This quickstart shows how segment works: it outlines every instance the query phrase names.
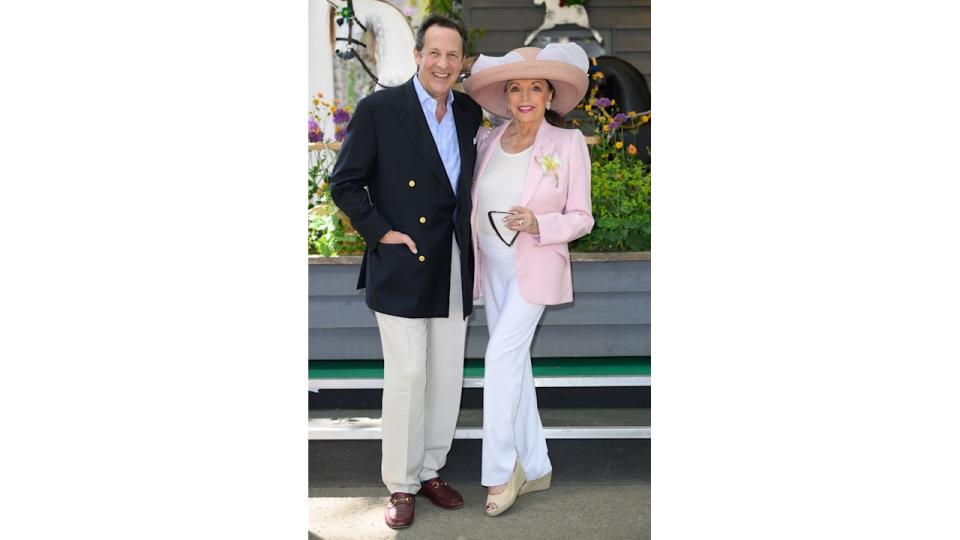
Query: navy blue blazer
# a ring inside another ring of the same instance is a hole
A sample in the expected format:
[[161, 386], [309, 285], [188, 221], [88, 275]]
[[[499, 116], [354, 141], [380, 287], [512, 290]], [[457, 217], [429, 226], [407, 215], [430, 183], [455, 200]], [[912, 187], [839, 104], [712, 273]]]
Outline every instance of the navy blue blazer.
[[[363, 237], [366, 245], [357, 288], [365, 288], [366, 302], [370, 308], [381, 313], [410, 318], [448, 317], [452, 237], [456, 239], [460, 253], [461, 279], [464, 317], [472, 312], [474, 260], [470, 228], [471, 204], [470, 188], [476, 157], [475, 136], [482, 120], [482, 110], [468, 95], [455, 91], [452, 105], [462, 164], [455, 194], [425, 119], [412, 79], [401, 86], [378, 91], [361, 100], [346, 130], [345, 138], [330, 179], [333, 200]], [[416, 243], [419, 254], [413, 255], [404, 244], [380, 244], [379, 239], [390, 229], [408, 234]]]

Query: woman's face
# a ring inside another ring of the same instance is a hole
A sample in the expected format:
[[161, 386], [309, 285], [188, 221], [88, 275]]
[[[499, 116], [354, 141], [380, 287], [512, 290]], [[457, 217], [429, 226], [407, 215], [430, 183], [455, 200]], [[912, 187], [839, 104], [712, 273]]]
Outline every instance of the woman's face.
[[547, 102], [553, 97], [547, 80], [541, 79], [519, 79], [508, 81], [505, 88], [506, 98], [509, 111], [519, 122], [528, 122], [540, 120], [544, 118]]

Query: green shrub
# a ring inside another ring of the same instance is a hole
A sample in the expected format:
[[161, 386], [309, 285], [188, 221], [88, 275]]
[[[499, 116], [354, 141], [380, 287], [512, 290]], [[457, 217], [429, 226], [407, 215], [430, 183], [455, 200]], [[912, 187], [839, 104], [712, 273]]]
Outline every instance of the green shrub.
[[651, 246], [651, 228], [650, 195], [651, 177], [649, 169], [638, 158], [626, 160], [619, 156], [615, 156], [611, 159], [595, 160], [592, 164], [592, 204], [595, 226], [590, 234], [571, 243], [571, 251], [592, 252], [649, 251]]

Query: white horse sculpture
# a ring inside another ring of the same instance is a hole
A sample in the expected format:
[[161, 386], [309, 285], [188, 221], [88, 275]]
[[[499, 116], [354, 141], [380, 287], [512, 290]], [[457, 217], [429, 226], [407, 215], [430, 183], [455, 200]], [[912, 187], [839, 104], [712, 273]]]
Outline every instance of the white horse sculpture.
[[551, 29], [560, 24], [573, 24], [589, 30], [599, 44], [603, 43], [602, 38], [598, 32], [590, 27], [588, 16], [587, 12], [583, 5], [560, 6], [560, 0], [534, 0], [534, 5], [539, 5], [546, 4], [546, 11], [544, 21], [541, 26], [529, 34], [524, 43], [525, 47], [533, 41], [534, 37], [542, 31]]
[[328, 0], [332, 11], [334, 49], [337, 56], [346, 61], [356, 56], [360, 60], [356, 47], [366, 46], [359, 40], [365, 32], [373, 33], [376, 64], [376, 78], [378, 82], [378, 88], [400, 85], [410, 79], [415, 73], [417, 68], [413, 53], [415, 46], [414, 34], [407, 19], [399, 9], [388, 3], [376, 0], [344, 0], [337, 3]]

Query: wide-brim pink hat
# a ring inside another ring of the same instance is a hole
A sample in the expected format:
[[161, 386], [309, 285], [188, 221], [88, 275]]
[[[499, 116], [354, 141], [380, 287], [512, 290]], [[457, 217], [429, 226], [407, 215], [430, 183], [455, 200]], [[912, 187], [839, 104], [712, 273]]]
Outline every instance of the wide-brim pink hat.
[[524, 47], [515, 49], [500, 57], [481, 55], [472, 66], [471, 74], [463, 83], [466, 93], [485, 109], [498, 116], [509, 117], [505, 92], [505, 81], [520, 79], [546, 79], [555, 88], [550, 109], [562, 115], [572, 111], [582, 99], [587, 90], [589, 60], [584, 50], [576, 43], [552, 44], [541, 49], [536, 47]]

